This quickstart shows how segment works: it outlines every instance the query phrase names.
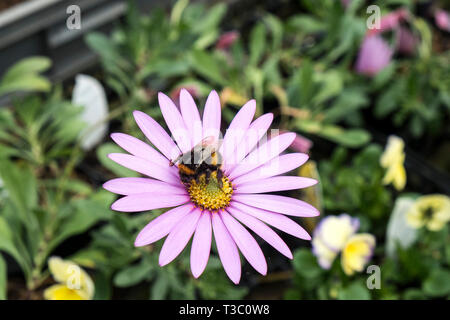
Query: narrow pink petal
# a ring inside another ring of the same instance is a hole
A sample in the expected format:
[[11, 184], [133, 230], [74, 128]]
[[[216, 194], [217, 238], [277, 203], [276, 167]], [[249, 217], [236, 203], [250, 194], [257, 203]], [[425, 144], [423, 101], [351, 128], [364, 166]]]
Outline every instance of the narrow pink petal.
[[202, 124], [199, 112], [194, 100], [190, 93], [186, 89], [182, 88], [180, 94], [180, 104], [181, 114], [183, 118], [186, 127], [188, 131], [191, 138], [191, 145], [194, 146], [201, 141], [203, 137], [202, 134]]
[[267, 271], [267, 264], [263, 253], [261, 249], [256, 241], [246, 229], [238, 222], [226, 211], [223, 211], [219, 213], [227, 229], [234, 240], [239, 249], [247, 260], [257, 271], [263, 275], [266, 275]]
[[241, 108], [231, 122], [225, 134], [222, 145], [220, 147], [219, 151], [222, 155], [224, 159], [228, 159], [234, 151], [240, 144], [254, 116], [256, 108], [256, 100], [250, 100], [243, 106]]
[[232, 180], [234, 184], [238, 185], [247, 182], [259, 179], [267, 178], [285, 173], [295, 169], [304, 164], [308, 160], [309, 156], [303, 153], [290, 153], [292, 154], [287, 154], [277, 157], [263, 165], [247, 173]]
[[193, 210], [193, 204], [187, 204], [172, 209], [166, 212], [154, 219], [144, 227], [138, 235], [135, 241], [134, 245], [137, 247], [148, 245], [161, 239], [167, 235], [179, 221]]
[[175, 259], [183, 250], [189, 241], [193, 234], [197, 226], [197, 224], [201, 215], [201, 210], [197, 208], [182, 218], [170, 232], [164, 243], [159, 256], [159, 265], [162, 266], [166, 265]]
[[132, 170], [156, 179], [164, 181], [171, 184], [178, 185], [180, 184], [180, 180], [176, 172], [177, 171], [169, 170], [169, 166], [166, 168], [160, 166], [145, 159], [136, 157], [132, 155], [117, 153], [113, 153], [108, 155], [109, 158], [115, 162], [123, 166]]
[[189, 135], [182, 117], [176, 106], [169, 97], [159, 91], [158, 95], [158, 99], [161, 111], [167, 125], [174, 139], [182, 152], [188, 152], [192, 147]]
[[141, 130], [153, 145], [168, 159], [174, 159], [181, 153], [178, 147], [163, 128], [152, 118], [146, 114], [142, 112], [138, 111], [134, 111], [133, 114], [136, 122]]
[[192, 243], [191, 248], [190, 263], [193, 276], [197, 278], [202, 274], [207, 264], [209, 258], [211, 246], [212, 236], [211, 213], [206, 211], [204, 211], [198, 223]]
[[232, 168], [238, 164], [244, 159], [246, 155], [254, 149], [257, 144], [266, 133], [270, 126], [273, 120], [273, 114], [269, 113], [263, 115], [251, 123], [242, 140], [234, 149], [233, 153], [224, 158], [224, 162], [223, 167], [226, 173], [230, 172]]
[[120, 133], [114, 133], [110, 136], [116, 143], [126, 151], [138, 157], [143, 158], [164, 167], [169, 165], [169, 160], [156, 150], [146, 143], [132, 136], [126, 134]]
[[238, 184], [236, 187], [236, 193], [256, 193], [273, 192], [287, 190], [292, 190], [309, 187], [317, 184], [317, 180], [309, 178], [304, 177], [288, 176], [278, 176], [257, 180], [249, 181], [242, 184]]
[[218, 140], [220, 135], [221, 115], [221, 108], [219, 96], [214, 89], [209, 95], [206, 102], [203, 114], [203, 138], [211, 136]]
[[318, 216], [319, 214], [318, 210], [309, 204], [303, 201], [296, 199], [288, 197], [276, 195], [256, 194], [237, 194], [233, 196], [233, 200], [239, 202], [247, 204], [251, 206], [288, 215], [300, 217], [311, 217]]
[[128, 195], [117, 200], [111, 205], [111, 209], [116, 211], [129, 212], [137, 212], [151, 210], [155, 209], [172, 207], [187, 203], [191, 200], [188, 195], [161, 194], [149, 193], [142, 193], [140, 194], [136, 194]]
[[179, 186], [172, 185], [162, 181], [146, 178], [136, 177], [128, 177], [124, 178], [118, 178], [110, 180], [103, 184], [103, 188], [111, 192], [122, 195], [126, 195], [142, 193], [153, 193], [182, 194], [187, 194], [186, 190], [181, 184], [181, 182]]
[[221, 218], [218, 213], [212, 213], [212, 227], [213, 225], [214, 236], [219, 256], [225, 271], [230, 279], [236, 284], [238, 284], [240, 280], [241, 274], [241, 265], [239, 253], [236, 244], [225, 226]]
[[258, 219], [282, 231], [301, 239], [310, 240], [311, 238], [309, 234], [299, 225], [295, 222], [287, 217], [281, 214], [257, 208], [244, 204], [236, 202], [231, 202], [230, 207], [237, 209]]
[[277, 250], [290, 259], [294, 258], [289, 248], [285, 243], [278, 235], [278, 234], [265, 224], [256, 218], [232, 207], [228, 207], [227, 211], [240, 221]]
[[233, 169], [229, 175], [229, 178], [233, 179], [246, 173], [262, 165], [276, 157], [283, 151], [288, 148], [295, 138], [295, 133], [286, 133], [277, 136], [271, 139], [257, 149], [252, 152], [238, 165]]

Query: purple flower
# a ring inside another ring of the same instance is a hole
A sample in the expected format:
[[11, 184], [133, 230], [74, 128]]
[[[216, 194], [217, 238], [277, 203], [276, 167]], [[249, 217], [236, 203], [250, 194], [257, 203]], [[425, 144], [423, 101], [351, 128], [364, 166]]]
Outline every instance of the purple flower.
[[450, 32], [450, 14], [447, 12], [441, 9], [439, 9], [435, 11], [434, 16], [436, 25], [441, 29], [445, 31]]
[[402, 53], [404, 54], [408, 54], [409, 55], [414, 53], [416, 49], [418, 40], [412, 33], [410, 30], [404, 27], [400, 27], [399, 26], [398, 31], [397, 50]]
[[[159, 262], [161, 267], [174, 260], [183, 250], [193, 236], [190, 259], [192, 275], [197, 278], [203, 273], [208, 261], [213, 237], [226, 274], [235, 284], [239, 283], [241, 275], [241, 264], [239, 251], [258, 272], [265, 275], [267, 271], [267, 263], [258, 243], [246, 228], [251, 230], [288, 258], [292, 259], [292, 253], [285, 243], [268, 225], [302, 239], [312, 239], [305, 230], [286, 216], [307, 217], [317, 216], [319, 212], [309, 204], [293, 198], [265, 193], [309, 187], [317, 183], [315, 179], [282, 175], [304, 164], [309, 157], [302, 153], [280, 154], [288, 148], [295, 138], [295, 133], [285, 133], [264, 142], [264, 137], [273, 120], [273, 114], [265, 114], [252, 122], [257, 105], [254, 100], [247, 102], [234, 117], [223, 139], [220, 140], [221, 108], [218, 94], [213, 90], [207, 99], [202, 119], [192, 96], [183, 88], [180, 93], [180, 112], [172, 100], [162, 93], [158, 95], [161, 111], [173, 138], [153, 118], [139, 111], [134, 111], [134, 117], [139, 127], [154, 147], [134, 137], [120, 133], [113, 133], [111, 138], [129, 154], [121, 153], [109, 154], [111, 159], [123, 166], [147, 176], [146, 178], [117, 178], [104, 183], [105, 189], [124, 196], [113, 203], [111, 207], [115, 211], [134, 212], [165, 208], [173, 208], [151, 221], [137, 236], [134, 246], [146, 246], [167, 236], [160, 253]], [[191, 150], [194, 155], [199, 154], [205, 160], [190, 162]], [[211, 151], [205, 156], [206, 149]]]
[[364, 40], [360, 49], [355, 68], [358, 73], [365, 74], [370, 76], [374, 76], [383, 69], [390, 63], [393, 51], [386, 42], [378, 34], [373, 36], [367, 36]]
[[221, 35], [216, 44], [216, 49], [223, 50], [228, 50], [232, 45], [239, 37], [239, 32], [235, 31], [230, 31]]
[[387, 31], [392, 30], [398, 27], [401, 21], [408, 19], [409, 15], [409, 13], [406, 9], [402, 8], [401, 8], [383, 16], [380, 20], [380, 27], [378, 28], [369, 29], [366, 36], [370, 36], [378, 34]]

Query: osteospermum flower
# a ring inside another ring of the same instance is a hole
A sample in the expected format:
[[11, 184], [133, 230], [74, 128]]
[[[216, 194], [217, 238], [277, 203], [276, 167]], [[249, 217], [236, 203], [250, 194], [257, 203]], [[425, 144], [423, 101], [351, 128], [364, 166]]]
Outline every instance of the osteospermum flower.
[[408, 224], [415, 228], [420, 228], [425, 226], [429, 231], [440, 231], [450, 220], [450, 199], [448, 196], [436, 194], [437, 195], [429, 195], [418, 197], [406, 214], [406, 217]]
[[395, 188], [400, 191], [405, 187], [406, 181], [406, 172], [404, 166], [405, 155], [404, 150], [404, 141], [400, 138], [396, 136], [389, 136], [387, 144], [385, 150], [382, 155], [380, 159], [380, 165], [387, 170], [383, 179], [383, 183], [386, 185], [392, 183]]
[[324, 269], [330, 269], [338, 254], [341, 253], [341, 263], [343, 271], [348, 275], [352, 275], [356, 272], [361, 272], [372, 256], [375, 243], [375, 239], [372, 234], [363, 233], [355, 234], [358, 229], [360, 224], [358, 218], [353, 218], [346, 214], [342, 214], [338, 216], [329, 216], [321, 220], [314, 231], [312, 243], [313, 251], [318, 260], [319, 265]]
[[48, 263], [49, 269], [54, 279], [58, 283], [48, 288], [44, 291], [44, 297], [48, 300], [92, 300], [94, 293], [94, 283], [88, 274], [75, 263], [56, 257], [51, 257]]
[[[266, 193], [309, 187], [317, 183], [313, 179], [282, 175], [303, 164], [309, 157], [304, 153], [281, 154], [295, 139], [295, 133], [286, 133], [264, 142], [264, 137], [273, 119], [272, 114], [266, 114], [253, 121], [256, 105], [254, 100], [247, 102], [234, 117], [222, 141], [220, 137], [221, 108], [218, 94], [213, 90], [207, 99], [202, 119], [191, 95], [185, 89], [180, 92], [180, 112], [170, 99], [162, 93], [158, 95], [161, 112], [174, 139], [153, 118], [139, 111], [133, 112], [137, 124], [154, 147], [129, 135], [118, 133], [112, 134], [112, 140], [131, 154], [112, 154], [108, 156], [114, 161], [149, 178], [120, 178], [105, 182], [104, 189], [125, 196], [112, 204], [112, 210], [132, 212], [174, 207], [150, 222], [137, 236], [134, 246], [146, 246], [167, 236], [160, 253], [159, 262], [161, 267], [174, 260], [182, 251], [193, 236], [190, 259], [191, 271], [195, 278], [199, 277], [207, 265], [213, 237], [224, 269], [231, 280], [237, 284], [241, 276], [241, 264], [239, 251], [256, 270], [265, 276], [267, 269], [267, 263], [259, 245], [244, 225], [287, 257], [292, 259], [292, 253], [280, 237], [267, 224], [302, 239], [311, 239], [306, 231], [287, 216], [306, 217], [318, 216], [319, 212], [309, 204], [294, 198]], [[204, 158], [207, 149], [210, 153]]]

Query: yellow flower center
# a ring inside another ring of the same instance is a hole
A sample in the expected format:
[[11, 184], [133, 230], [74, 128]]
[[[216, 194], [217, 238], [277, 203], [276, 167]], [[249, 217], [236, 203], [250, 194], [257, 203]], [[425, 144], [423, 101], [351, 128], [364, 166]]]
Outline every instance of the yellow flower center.
[[207, 182], [204, 174], [199, 177], [198, 182], [193, 179], [188, 188], [188, 192], [193, 203], [200, 208], [215, 211], [226, 208], [230, 202], [233, 191], [232, 184], [226, 176], [223, 176], [221, 180], [222, 184], [220, 187], [217, 177], [217, 173], [213, 172]]

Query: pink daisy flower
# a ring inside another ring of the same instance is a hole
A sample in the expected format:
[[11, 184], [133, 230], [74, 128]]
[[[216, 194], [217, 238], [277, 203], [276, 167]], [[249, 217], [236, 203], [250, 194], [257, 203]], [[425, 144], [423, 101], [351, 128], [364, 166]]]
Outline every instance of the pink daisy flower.
[[210, 254], [212, 239], [214, 238], [220, 259], [227, 275], [235, 284], [239, 283], [241, 275], [241, 263], [239, 251], [254, 268], [264, 276], [267, 272], [267, 263], [260, 247], [247, 228], [263, 239], [288, 258], [292, 259], [292, 253], [283, 240], [268, 225], [302, 239], [312, 239], [303, 228], [286, 216], [303, 217], [315, 217], [320, 213], [312, 206], [297, 199], [267, 193], [308, 187], [317, 184], [316, 180], [295, 176], [282, 175], [304, 164], [309, 157], [302, 153], [280, 154], [288, 148], [297, 136], [293, 133], [284, 133], [266, 141], [264, 137], [273, 120], [273, 114], [266, 114], [253, 121], [256, 107], [255, 99], [247, 102], [236, 115], [222, 140], [220, 134], [221, 108], [218, 94], [213, 90], [207, 99], [202, 118], [192, 97], [186, 89], [180, 91], [180, 111], [169, 97], [162, 93], [158, 95], [161, 112], [172, 135], [173, 140], [159, 123], [143, 112], [134, 111], [134, 118], [152, 146], [134, 137], [120, 133], [112, 133], [111, 138], [129, 154], [121, 153], [109, 154], [110, 159], [125, 167], [149, 177], [112, 179], [104, 184], [105, 189], [124, 196], [113, 203], [111, 207], [115, 211], [136, 212], [164, 208], [172, 208], [151, 221], [137, 236], [135, 246], [145, 246], [166, 237], [159, 258], [160, 267], [166, 265], [180, 254], [192, 238], [190, 261], [191, 270], [194, 277], [199, 277], [206, 267]]

